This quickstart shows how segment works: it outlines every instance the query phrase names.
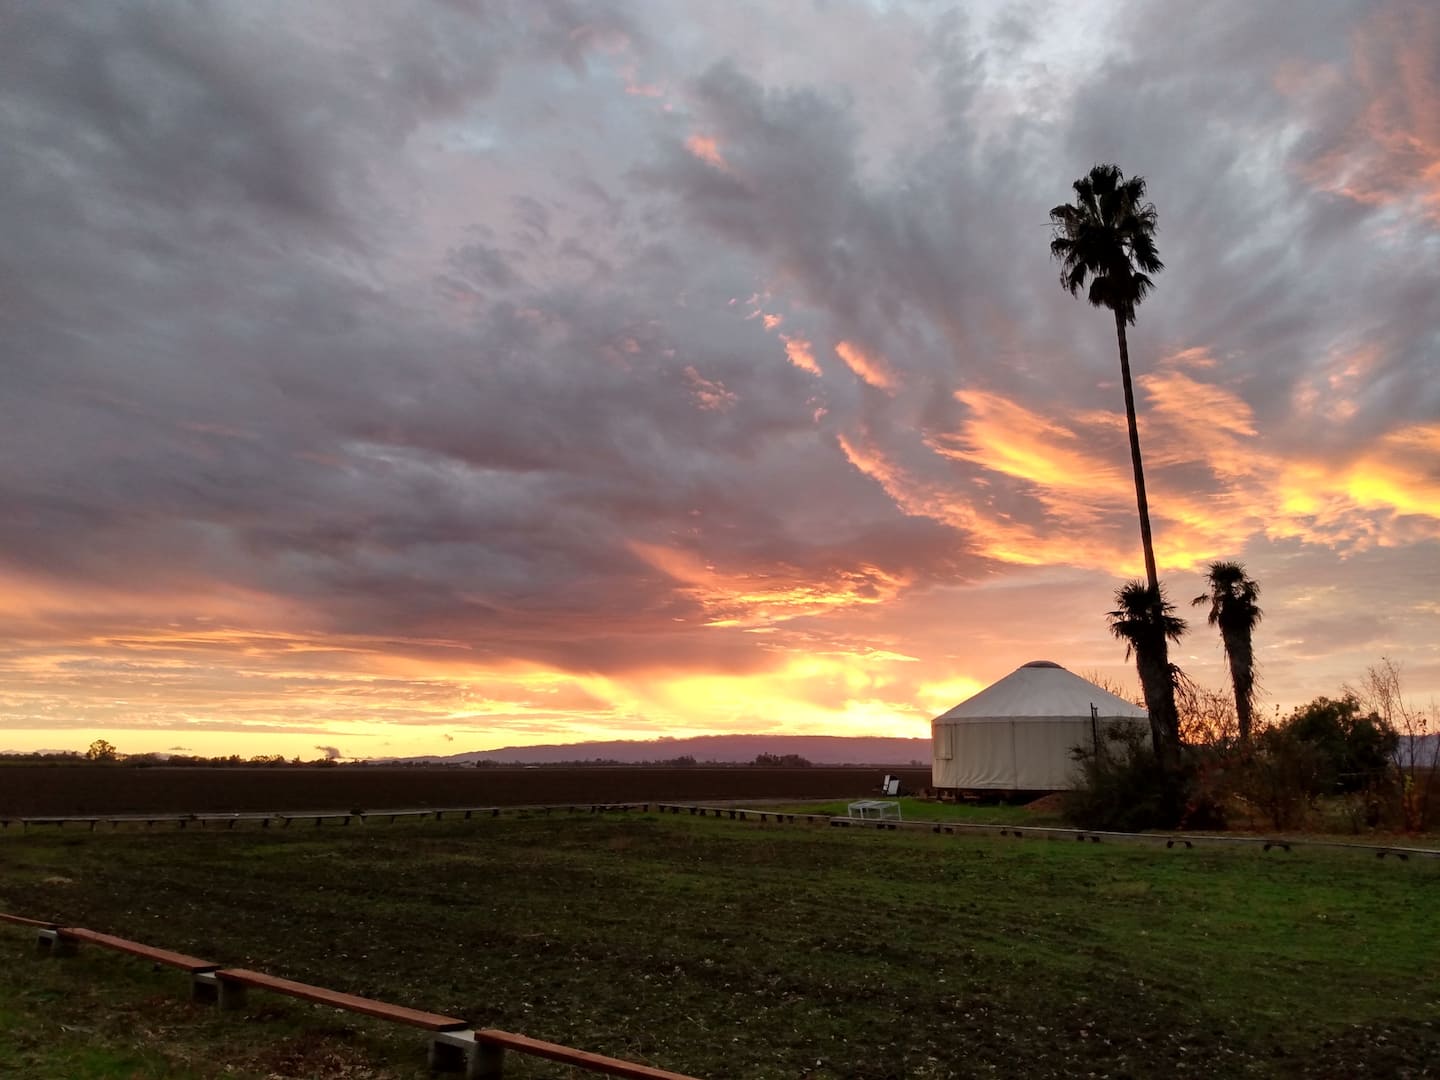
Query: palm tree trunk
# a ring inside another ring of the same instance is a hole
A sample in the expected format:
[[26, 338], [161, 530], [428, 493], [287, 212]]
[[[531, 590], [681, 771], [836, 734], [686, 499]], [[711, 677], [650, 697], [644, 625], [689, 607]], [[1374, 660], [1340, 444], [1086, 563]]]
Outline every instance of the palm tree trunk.
[[1168, 643], [1162, 641], [1159, 646], [1157, 681], [1158, 712], [1160, 716], [1160, 727], [1163, 732], [1164, 743], [1157, 756], [1162, 770], [1172, 773], [1179, 765], [1181, 744], [1174, 672], [1168, 659]]
[[1143, 552], [1148, 586], [1158, 599], [1159, 588], [1148, 509], [1130, 367], [1124, 316], [1117, 308], [1115, 315], [1130, 445], [1136, 491]]
[[1158, 630], [1162, 616], [1161, 599], [1144, 480], [1124, 315], [1116, 308], [1115, 317], [1141, 535], [1147, 582], [1154, 605], [1153, 616], [1157, 629], [1154, 654], [1150, 659], [1148, 678], [1144, 665], [1140, 672], [1151, 720], [1152, 737], [1158, 765], [1163, 773], [1170, 774], [1178, 763], [1179, 737], [1179, 719], [1175, 701], [1174, 682], [1168, 658], [1168, 645], [1164, 633]]
[[1139, 646], [1135, 650], [1136, 664], [1151, 729], [1152, 747], [1157, 763], [1163, 765], [1167, 758], [1167, 746], [1168, 740], [1164, 716], [1164, 684], [1168, 676], [1167, 666], [1151, 655], [1154, 646], [1147, 646], [1142, 650]]
[[1241, 743], [1248, 744], [1251, 737], [1253, 717], [1254, 669], [1253, 647], [1248, 635], [1233, 631], [1227, 634], [1221, 631], [1231, 676]]

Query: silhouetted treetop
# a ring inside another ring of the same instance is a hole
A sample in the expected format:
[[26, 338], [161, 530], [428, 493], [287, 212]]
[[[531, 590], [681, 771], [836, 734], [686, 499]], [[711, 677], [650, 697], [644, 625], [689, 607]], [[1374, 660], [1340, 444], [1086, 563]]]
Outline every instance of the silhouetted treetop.
[[1152, 275], [1164, 269], [1153, 240], [1158, 218], [1153, 204], [1145, 201], [1146, 184], [1142, 177], [1127, 178], [1115, 164], [1096, 164], [1087, 175], [1074, 181], [1076, 203], [1057, 206], [1049, 212], [1054, 230], [1050, 253], [1062, 263], [1061, 283], [1071, 294], [1076, 296], [1089, 278], [1088, 300], [1093, 306], [1110, 308], [1129, 325], [1135, 322], [1135, 308], [1153, 288]]

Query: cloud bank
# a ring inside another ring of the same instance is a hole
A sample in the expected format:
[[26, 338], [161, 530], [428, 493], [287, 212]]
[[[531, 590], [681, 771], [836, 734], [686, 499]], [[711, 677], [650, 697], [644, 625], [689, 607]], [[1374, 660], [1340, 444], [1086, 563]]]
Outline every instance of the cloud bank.
[[[118, 743], [309, 751], [323, 735], [359, 755], [594, 736], [744, 730], [922, 734], [929, 716], [1021, 662], [1045, 655], [1078, 670], [1124, 671], [1101, 622], [1112, 589], [1140, 564], [1111, 321], [1061, 292], [1047, 252], [1047, 211], [1096, 160], [1145, 175], [1159, 210], [1165, 271], [1132, 336], [1159, 561], [1178, 598], [1194, 595], [1206, 559], [1243, 557], [1264, 586], [1263, 673], [1273, 704], [1333, 691], [1384, 653], [1401, 660], [1417, 693], [1440, 693], [1440, 379], [1440, 14], [1418, 2], [1006, 7], [763, 4], [555, 3], [8, 4], [0, 44], [0, 350], [0, 499], [0, 722], [11, 744], [105, 731]], [[1218, 647], [1198, 627], [1180, 662], [1218, 682]]]

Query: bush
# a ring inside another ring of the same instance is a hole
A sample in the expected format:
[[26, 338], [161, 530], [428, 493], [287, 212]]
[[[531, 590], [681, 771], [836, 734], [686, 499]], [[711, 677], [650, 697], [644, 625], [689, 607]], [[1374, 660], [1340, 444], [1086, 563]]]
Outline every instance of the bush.
[[1296, 710], [1279, 727], [1263, 733], [1281, 732], [1313, 747], [1319, 756], [1319, 769], [1315, 777], [1315, 794], [1339, 794], [1360, 792], [1372, 787], [1384, 777], [1398, 743], [1397, 733], [1376, 714], [1361, 715], [1361, 705], [1357, 698], [1348, 694], [1337, 701], [1321, 697]]
[[1200, 780], [1207, 773], [1199, 752], [1186, 749], [1178, 774], [1164, 778], [1158, 768], [1148, 731], [1130, 725], [1107, 729], [1104, 744], [1097, 748], [1080, 748], [1073, 751], [1079, 773], [1077, 785], [1063, 796], [1061, 811], [1067, 822], [1084, 829], [1129, 832], [1181, 827], [1224, 828], [1224, 814], [1219, 802]]
[[1395, 731], [1375, 712], [1364, 714], [1356, 697], [1349, 694], [1337, 700], [1321, 697], [1296, 710], [1283, 721], [1256, 734], [1252, 750], [1239, 771], [1238, 790], [1242, 796], [1265, 814], [1273, 828], [1286, 829], [1304, 826], [1321, 799], [1337, 798], [1343, 825], [1351, 831], [1378, 825], [1386, 810], [1393, 781], [1389, 766], [1398, 741]]
[[1077, 787], [1062, 800], [1065, 819], [1081, 828], [1126, 831], [1176, 827], [1225, 828], [1225, 806], [1240, 812], [1242, 805], [1263, 816], [1271, 828], [1283, 830], [1307, 827], [1355, 832], [1382, 826], [1422, 831], [1440, 817], [1440, 715], [1407, 705], [1399, 693], [1398, 672], [1388, 663], [1370, 673], [1370, 681], [1360, 693], [1348, 690], [1338, 699], [1319, 697], [1242, 744], [1235, 735], [1233, 713], [1222, 697], [1182, 681], [1178, 696], [1183, 730], [1191, 745], [1183, 746], [1179, 771], [1168, 784], [1162, 780], [1146, 733], [1135, 729], [1110, 730], [1100, 751], [1076, 750]]
[[1240, 795], [1264, 814], [1273, 828], [1280, 829], [1297, 828], [1303, 824], [1324, 786], [1327, 767], [1324, 753], [1319, 747], [1301, 738], [1293, 729], [1278, 725], [1257, 734], [1253, 753], [1241, 766], [1238, 785]]

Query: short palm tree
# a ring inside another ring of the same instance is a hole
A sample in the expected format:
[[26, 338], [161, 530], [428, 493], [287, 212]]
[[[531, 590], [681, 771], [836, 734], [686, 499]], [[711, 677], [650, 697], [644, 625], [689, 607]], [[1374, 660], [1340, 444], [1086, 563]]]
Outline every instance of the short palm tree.
[[1168, 658], [1168, 641], [1178, 642], [1188, 627], [1185, 621], [1174, 614], [1174, 605], [1167, 600], [1162, 589], [1151, 589], [1143, 582], [1137, 580], [1126, 583], [1115, 594], [1116, 609], [1108, 613], [1109, 626], [1115, 637], [1127, 644], [1127, 659], [1134, 655], [1150, 722], [1153, 748], [1161, 768], [1168, 768], [1175, 763], [1179, 745], [1179, 724], [1175, 696], [1175, 675]]
[[1248, 576], [1242, 563], [1216, 560], [1209, 565], [1207, 575], [1209, 591], [1192, 600], [1193, 605], [1209, 604], [1208, 623], [1220, 631], [1232, 682], [1241, 742], [1249, 743], [1251, 735], [1255, 689], [1255, 662], [1253, 648], [1253, 631], [1263, 615], [1257, 601], [1260, 589], [1258, 583]]
[[1154, 287], [1150, 276], [1164, 269], [1153, 240], [1158, 217], [1154, 206], [1144, 200], [1146, 187], [1143, 177], [1126, 178], [1114, 164], [1097, 164], [1087, 175], [1073, 182], [1077, 203], [1057, 206], [1050, 211], [1053, 228], [1051, 254], [1062, 263], [1061, 284], [1075, 296], [1089, 279], [1088, 300], [1093, 306], [1110, 308], [1115, 319], [1146, 575], [1149, 588], [1158, 595], [1159, 589], [1145, 487], [1125, 326], [1134, 324], [1136, 307]]

